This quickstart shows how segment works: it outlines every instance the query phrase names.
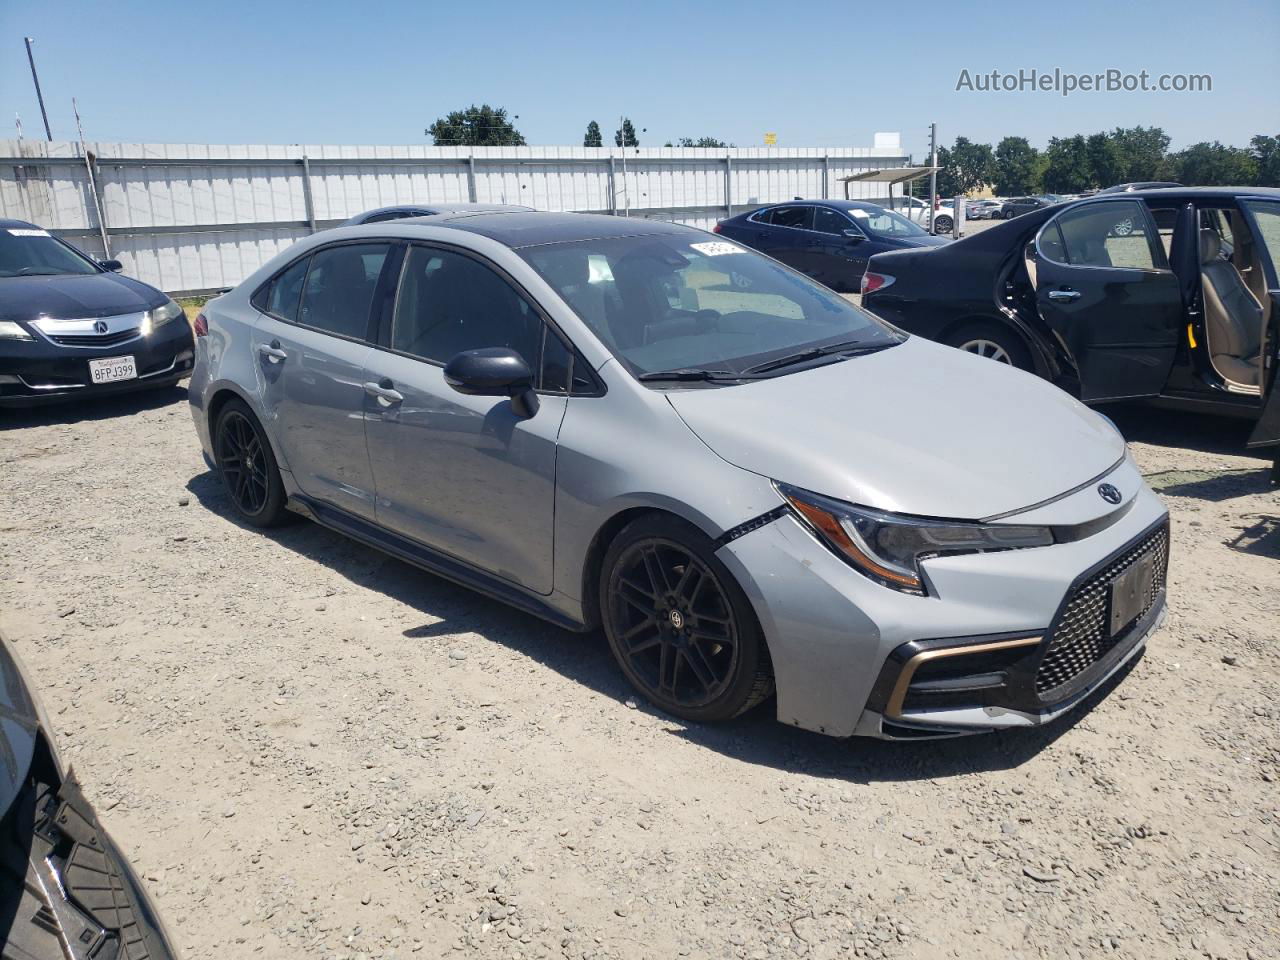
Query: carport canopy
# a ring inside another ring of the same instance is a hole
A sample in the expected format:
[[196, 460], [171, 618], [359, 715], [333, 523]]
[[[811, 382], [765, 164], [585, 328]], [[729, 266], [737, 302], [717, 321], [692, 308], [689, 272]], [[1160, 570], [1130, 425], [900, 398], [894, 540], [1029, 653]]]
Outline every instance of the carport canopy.
[[894, 185], [910, 182], [930, 175], [939, 169], [933, 165], [882, 168], [869, 170], [839, 178], [839, 182], [843, 182], [845, 199], [851, 199], [849, 195], [849, 186], [851, 182], [870, 183], [883, 183], [888, 185], [888, 196], [892, 199]]

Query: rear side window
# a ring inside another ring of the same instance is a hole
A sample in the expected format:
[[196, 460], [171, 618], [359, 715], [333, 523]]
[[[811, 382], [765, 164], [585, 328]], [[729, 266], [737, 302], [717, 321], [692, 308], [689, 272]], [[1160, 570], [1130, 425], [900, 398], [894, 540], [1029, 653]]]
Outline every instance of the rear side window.
[[268, 313], [285, 320], [296, 323], [302, 289], [310, 258], [304, 258], [291, 266], [273, 280], [269, 286], [262, 309]]
[[[1084, 205], [1068, 210], [1057, 217], [1041, 234], [1041, 253], [1050, 259], [1076, 266], [1154, 269], [1165, 264], [1156, 262], [1155, 251], [1161, 249], [1148, 234], [1148, 222], [1139, 203], [1134, 200]], [[1055, 234], [1061, 244], [1055, 243]]]
[[812, 225], [812, 214], [813, 208], [808, 206], [789, 206], [774, 208], [768, 215], [768, 222], [773, 225], [804, 229], [810, 229]]
[[443, 364], [465, 350], [506, 346], [520, 354], [534, 371], [538, 368], [542, 343], [543, 323], [538, 313], [505, 279], [481, 262], [455, 252], [414, 245], [408, 250], [392, 322], [391, 347], [398, 351]]
[[384, 243], [350, 244], [322, 249], [312, 256], [310, 269], [307, 273], [298, 314], [298, 323], [347, 338], [365, 339], [368, 333], [370, 308], [383, 264], [391, 247]]

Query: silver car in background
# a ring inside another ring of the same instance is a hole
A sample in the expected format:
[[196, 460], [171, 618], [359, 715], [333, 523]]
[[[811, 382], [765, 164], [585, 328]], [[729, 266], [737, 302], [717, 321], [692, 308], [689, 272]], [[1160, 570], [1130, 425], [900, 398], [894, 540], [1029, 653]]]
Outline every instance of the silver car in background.
[[1110, 423], [1041, 379], [899, 332], [788, 267], [727, 240], [682, 226], [606, 216], [513, 212], [448, 215], [333, 229], [300, 242], [208, 306], [197, 322], [197, 363], [188, 393], [198, 437], [243, 523], [270, 527], [295, 512], [426, 569], [576, 631], [602, 628], [625, 677], [659, 708], [693, 722], [728, 720], [775, 694], [779, 720], [833, 736], [934, 737], [1045, 723], [1073, 706], [1138, 654], [1164, 615], [1169, 523]]

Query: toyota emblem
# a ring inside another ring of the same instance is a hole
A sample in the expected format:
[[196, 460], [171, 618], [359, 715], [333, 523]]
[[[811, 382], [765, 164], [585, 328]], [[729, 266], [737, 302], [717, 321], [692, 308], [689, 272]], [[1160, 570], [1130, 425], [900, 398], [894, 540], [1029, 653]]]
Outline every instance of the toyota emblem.
[[109, 329], [108, 324], [103, 320], [98, 320], [94, 322], [94, 330], [97, 334], [102, 335], [108, 333]]
[[1102, 483], [1097, 489], [1100, 496], [1107, 502], [1114, 505], [1120, 503], [1123, 498], [1122, 493], [1114, 485], [1107, 483]]

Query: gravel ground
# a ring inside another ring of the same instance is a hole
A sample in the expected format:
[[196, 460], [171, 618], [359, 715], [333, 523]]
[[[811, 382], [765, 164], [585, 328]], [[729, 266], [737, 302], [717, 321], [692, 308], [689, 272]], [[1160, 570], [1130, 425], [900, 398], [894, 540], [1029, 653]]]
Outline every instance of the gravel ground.
[[768, 706], [722, 728], [691, 727], [633, 704], [601, 637], [567, 634], [304, 522], [267, 536], [237, 524], [198, 451], [181, 389], [31, 413], [0, 413], [0, 624], [35, 673], [68, 757], [107, 824], [134, 859], [187, 958], [428, 956], [617, 958], [1276, 957], [1280, 952], [1280, 676], [1275, 652], [1280, 609], [1280, 501], [1265, 485], [1265, 463], [1242, 455], [1244, 425], [1141, 409], [1113, 411], [1174, 516], [1170, 616], [1127, 678], [1051, 729], [929, 744], [835, 741], [775, 724]]

